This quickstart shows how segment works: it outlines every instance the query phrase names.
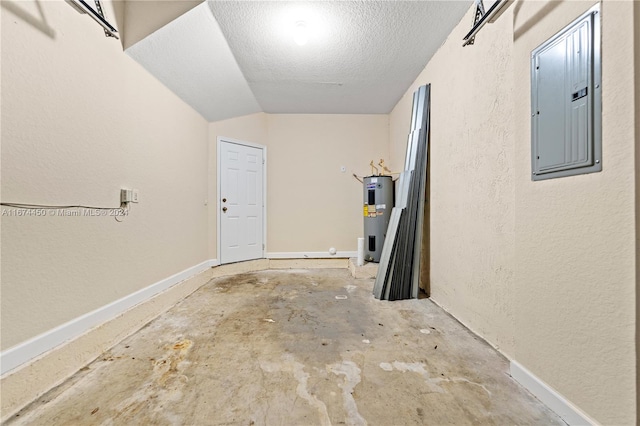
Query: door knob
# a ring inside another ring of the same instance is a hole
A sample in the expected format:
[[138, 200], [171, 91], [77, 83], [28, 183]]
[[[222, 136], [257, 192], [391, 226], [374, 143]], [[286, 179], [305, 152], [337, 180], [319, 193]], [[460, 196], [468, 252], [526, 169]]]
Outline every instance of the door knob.
[[223, 197], [222, 202], [226, 202], [227, 200], [228, 199], [224, 198]]
[[222, 210], [224, 212], [228, 211], [227, 210], [227, 207], [223, 207]]

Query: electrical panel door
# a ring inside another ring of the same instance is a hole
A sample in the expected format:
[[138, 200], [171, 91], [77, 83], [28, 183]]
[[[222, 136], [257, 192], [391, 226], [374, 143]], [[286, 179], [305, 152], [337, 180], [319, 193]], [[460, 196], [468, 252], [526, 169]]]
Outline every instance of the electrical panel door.
[[600, 171], [602, 167], [601, 150], [601, 97], [600, 34], [599, 5], [596, 5], [585, 14], [533, 51], [531, 60], [532, 98], [532, 179], [539, 180]]

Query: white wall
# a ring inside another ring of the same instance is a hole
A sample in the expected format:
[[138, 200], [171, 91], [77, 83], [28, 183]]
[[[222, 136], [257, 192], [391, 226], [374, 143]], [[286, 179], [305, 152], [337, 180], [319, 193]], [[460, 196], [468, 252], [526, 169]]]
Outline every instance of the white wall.
[[[110, 217], [2, 217], [2, 301], [2, 350], [6, 349], [207, 259], [207, 155], [208, 123], [124, 53], [120, 41], [105, 37], [101, 28], [88, 17], [79, 14], [65, 2], [20, 1], [2, 3], [2, 201], [43, 204], [82, 204], [100, 206], [118, 206], [120, 187], [138, 188], [141, 202], [132, 206], [129, 216], [120, 224]], [[115, 16], [111, 3], [104, 5], [109, 16]]]
[[593, 419], [604, 424], [634, 424], [636, 419], [636, 231], [635, 216], [637, 205], [634, 183], [635, 164], [634, 121], [639, 120], [633, 97], [634, 75], [634, 44], [633, 1], [602, 2], [603, 77], [603, 172], [533, 183], [530, 178], [530, 52], [593, 5], [595, 1], [547, 2], [516, 2], [496, 23], [487, 25], [478, 35], [474, 46], [462, 48], [461, 40], [469, 28], [473, 10], [469, 11], [390, 115], [391, 154], [395, 164], [404, 156], [412, 93], [419, 84], [432, 83], [430, 214], [430, 283], [432, 298], [475, 331], [557, 391]]

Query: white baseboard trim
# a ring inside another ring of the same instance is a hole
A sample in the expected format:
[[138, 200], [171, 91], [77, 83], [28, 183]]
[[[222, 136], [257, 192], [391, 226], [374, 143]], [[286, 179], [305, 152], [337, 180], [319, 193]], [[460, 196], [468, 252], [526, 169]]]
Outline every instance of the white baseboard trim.
[[91, 329], [112, 319], [138, 304], [143, 302], [164, 291], [176, 284], [219, 264], [218, 259], [210, 259], [173, 275], [149, 286], [74, 319], [57, 327], [8, 349], [0, 354], [0, 375], [4, 376], [7, 373], [64, 343], [80, 336]]
[[266, 258], [271, 259], [310, 259], [329, 258], [327, 259], [336, 258], [346, 258], [357, 257], [357, 251], [338, 251], [335, 255], [331, 255], [328, 251], [324, 252], [266, 252]]
[[598, 423], [583, 412], [550, 386], [541, 380], [517, 362], [512, 360], [510, 363], [510, 373], [513, 378], [557, 414], [566, 422], [570, 425], [598, 425]]

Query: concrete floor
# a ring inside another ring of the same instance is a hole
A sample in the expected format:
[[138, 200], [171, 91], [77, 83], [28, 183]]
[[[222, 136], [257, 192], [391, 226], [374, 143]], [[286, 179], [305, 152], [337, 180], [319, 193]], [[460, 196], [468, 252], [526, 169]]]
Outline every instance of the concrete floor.
[[507, 360], [427, 299], [383, 303], [372, 298], [373, 279], [354, 280], [347, 270], [319, 270], [273, 270], [215, 279], [81, 370], [75, 376], [11, 418], [6, 424], [69, 425], [351, 425], [458, 424], [564, 424], [560, 419], [509, 377]]

